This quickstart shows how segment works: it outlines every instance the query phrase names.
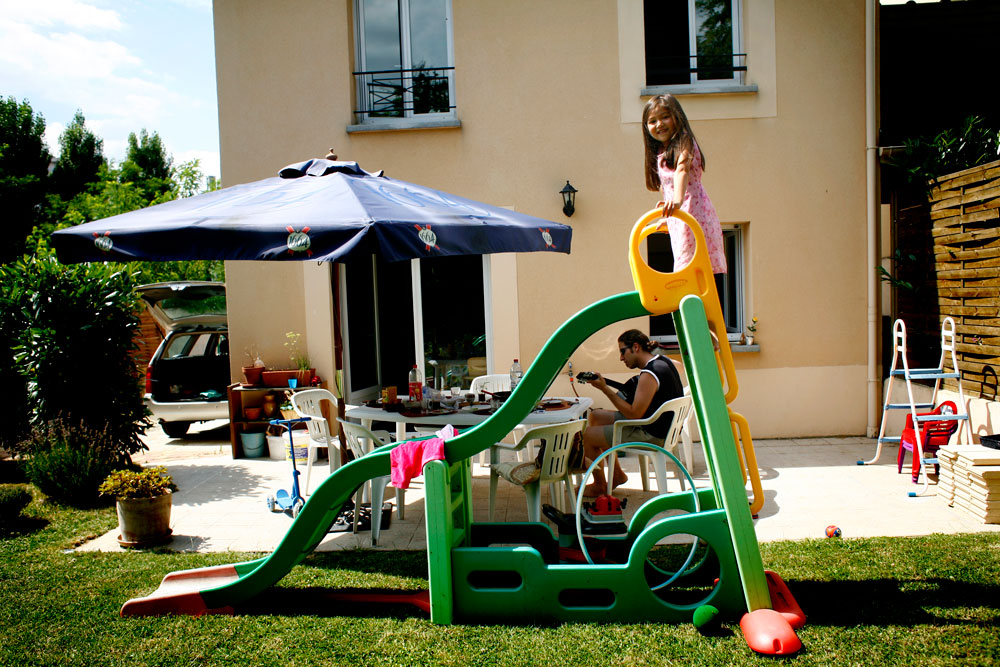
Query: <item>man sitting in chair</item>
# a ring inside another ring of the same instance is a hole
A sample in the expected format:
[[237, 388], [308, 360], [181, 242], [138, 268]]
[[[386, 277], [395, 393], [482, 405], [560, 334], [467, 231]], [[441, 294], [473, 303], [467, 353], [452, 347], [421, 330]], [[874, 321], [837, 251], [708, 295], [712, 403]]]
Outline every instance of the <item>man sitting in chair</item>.
[[[683, 395], [683, 386], [679, 372], [683, 367], [680, 363], [651, 352], [657, 345], [639, 330], [631, 329], [618, 336], [618, 343], [621, 361], [630, 369], [641, 369], [641, 372], [623, 385], [615, 383], [613, 388], [606, 379], [598, 373], [588, 383], [603, 392], [610, 400], [616, 410], [595, 409], [590, 412], [584, 438], [585, 455], [591, 462], [607, 449], [613, 440], [614, 422], [623, 419], [641, 419], [649, 416], [664, 403]], [[661, 444], [671, 425], [674, 413], [666, 413], [654, 422], [643, 426], [627, 426], [623, 433], [623, 442], [645, 442]], [[595, 481], [586, 488], [585, 495], [592, 497], [610, 492], [603, 469], [600, 465], [594, 472]], [[625, 483], [628, 478], [616, 458], [611, 489]]]

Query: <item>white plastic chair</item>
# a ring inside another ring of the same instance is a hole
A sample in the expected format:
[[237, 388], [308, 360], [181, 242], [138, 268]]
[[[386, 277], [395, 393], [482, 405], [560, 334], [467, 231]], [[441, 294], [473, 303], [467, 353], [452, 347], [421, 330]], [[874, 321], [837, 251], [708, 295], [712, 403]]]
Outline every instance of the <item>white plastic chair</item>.
[[[572, 503], [571, 473], [568, 460], [576, 434], [581, 434], [586, 423], [585, 419], [557, 424], [538, 426], [527, 430], [514, 445], [498, 443], [491, 448], [491, 459], [489, 517], [492, 522], [494, 515], [497, 484], [500, 477], [523, 488], [525, 492], [529, 520], [535, 522], [541, 521], [541, 485], [547, 483], [552, 504], [561, 509], [568, 508]], [[499, 462], [500, 450], [521, 450], [534, 440], [544, 441], [544, 451], [540, 469], [536, 467], [535, 462]], [[562, 502], [564, 497], [571, 499], [569, 505]]]
[[491, 392], [510, 391], [510, 378], [509, 374], [489, 374], [479, 376], [472, 379], [469, 391], [475, 394], [485, 391]]
[[332, 434], [327, 421], [322, 412], [321, 402], [327, 399], [331, 404], [331, 415], [337, 415], [337, 399], [330, 391], [323, 389], [311, 389], [300, 392], [293, 393], [291, 397], [291, 403], [298, 417], [310, 417], [309, 421], [305, 423], [308, 429], [309, 439], [307, 458], [307, 475], [303, 495], [309, 495], [311, 471], [316, 452], [320, 448], [328, 448], [331, 471], [336, 470], [341, 464], [340, 453], [340, 441], [338, 436]]
[[[509, 374], [489, 374], [476, 377], [472, 379], [469, 391], [474, 394], [478, 394], [484, 391], [491, 392], [510, 391], [510, 378]], [[523, 432], [525, 427], [519, 424], [514, 430], [515, 438], [519, 437]], [[479, 462], [480, 465], [485, 465], [485, 452], [480, 453]], [[529, 446], [527, 453], [529, 457], [534, 457], [533, 447]]]
[[[667, 451], [673, 453], [684, 430], [692, 405], [692, 397], [687, 394], [664, 403], [649, 417], [642, 419], [615, 421], [611, 447], [627, 442], [623, 437], [624, 429], [629, 426], [639, 427], [652, 423], [668, 412], [675, 413], [670, 428], [663, 439], [661, 446]], [[648, 460], [652, 458], [657, 482], [657, 488], [660, 493], [666, 492], [666, 455], [646, 449], [636, 449], [640, 468], [643, 491], [649, 491]], [[609, 469], [614, 467], [614, 454], [609, 459]], [[684, 482], [682, 475], [678, 475], [683, 490]], [[688, 458], [688, 467], [690, 467], [690, 455]]]
[[[356, 534], [360, 512], [360, 507], [366, 496], [370, 499], [372, 514], [372, 545], [377, 547], [381, 524], [382, 508], [385, 492], [385, 488], [390, 481], [391, 477], [387, 475], [373, 479], [361, 486], [359, 497], [355, 497], [354, 531]], [[373, 432], [359, 424], [354, 423], [338, 418], [348, 443], [348, 447], [356, 458], [361, 458], [371, 451], [376, 447], [386, 444], [388, 440], [384, 441], [378, 438]], [[404, 519], [405, 493], [404, 489], [396, 489], [397, 515], [400, 519]]]

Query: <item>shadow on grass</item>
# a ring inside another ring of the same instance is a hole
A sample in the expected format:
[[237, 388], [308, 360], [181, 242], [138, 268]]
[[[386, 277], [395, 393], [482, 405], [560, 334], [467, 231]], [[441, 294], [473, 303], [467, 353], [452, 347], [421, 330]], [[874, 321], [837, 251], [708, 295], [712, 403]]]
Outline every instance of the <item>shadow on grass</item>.
[[912, 626], [934, 624], [1000, 626], [1000, 614], [975, 611], [982, 608], [1000, 610], [1000, 586], [960, 582], [939, 578], [915, 580], [879, 579], [856, 581], [790, 581], [786, 582], [808, 619], [810, 625], [849, 627], [862, 625], [881, 626]]
[[31, 517], [21, 517], [0, 525], [0, 539], [22, 536], [40, 531], [48, 526], [50, 522], [46, 519]]

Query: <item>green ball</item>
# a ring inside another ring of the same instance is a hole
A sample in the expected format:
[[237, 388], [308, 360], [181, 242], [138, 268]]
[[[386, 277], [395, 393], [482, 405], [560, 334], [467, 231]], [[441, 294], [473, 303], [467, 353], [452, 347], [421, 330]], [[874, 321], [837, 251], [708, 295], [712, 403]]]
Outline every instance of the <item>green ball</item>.
[[718, 609], [711, 605], [701, 605], [694, 611], [692, 623], [701, 634], [709, 634], [717, 630], [720, 624], [720, 613]]

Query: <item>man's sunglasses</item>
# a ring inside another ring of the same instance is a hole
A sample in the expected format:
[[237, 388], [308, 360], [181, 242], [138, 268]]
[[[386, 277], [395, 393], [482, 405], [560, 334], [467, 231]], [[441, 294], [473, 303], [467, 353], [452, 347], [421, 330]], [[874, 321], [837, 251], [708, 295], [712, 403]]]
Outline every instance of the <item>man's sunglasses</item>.
[[619, 349], [620, 355], [621, 356], [623, 356], [626, 351], [630, 351], [631, 350], [631, 346], [627, 346], [629, 347], [623, 347]]

